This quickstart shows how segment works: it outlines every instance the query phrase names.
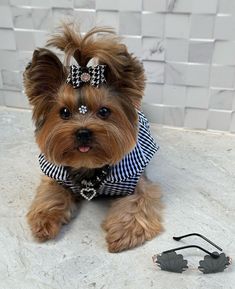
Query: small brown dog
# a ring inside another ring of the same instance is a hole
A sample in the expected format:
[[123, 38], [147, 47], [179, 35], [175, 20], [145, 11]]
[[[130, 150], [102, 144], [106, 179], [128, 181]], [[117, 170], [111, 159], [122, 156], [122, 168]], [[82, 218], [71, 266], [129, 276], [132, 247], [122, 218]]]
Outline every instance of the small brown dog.
[[[24, 74], [24, 80], [25, 90], [30, 103], [33, 107], [33, 118], [36, 127], [35, 134], [37, 143], [42, 153], [39, 158], [41, 169], [45, 175], [42, 180], [27, 216], [34, 237], [42, 241], [53, 238], [58, 234], [62, 224], [68, 223], [77, 200], [82, 197], [89, 200], [98, 195], [116, 195], [121, 197], [113, 199], [113, 204], [103, 224], [103, 228], [107, 231], [107, 244], [110, 252], [117, 252], [140, 245], [156, 236], [162, 229], [160, 221], [160, 198], [159, 189], [148, 180], [144, 174], [144, 169], [158, 148], [150, 133], [148, 121], [143, 114], [139, 111], [143, 94], [145, 82], [144, 70], [139, 61], [128, 52], [126, 47], [110, 28], [94, 28], [82, 37], [75, 25], [65, 24], [49, 40], [47, 45], [55, 47], [63, 51], [65, 58], [64, 65], [52, 51], [44, 48], [35, 49], [32, 60], [27, 67]], [[70, 65], [75, 59], [78, 65]]]

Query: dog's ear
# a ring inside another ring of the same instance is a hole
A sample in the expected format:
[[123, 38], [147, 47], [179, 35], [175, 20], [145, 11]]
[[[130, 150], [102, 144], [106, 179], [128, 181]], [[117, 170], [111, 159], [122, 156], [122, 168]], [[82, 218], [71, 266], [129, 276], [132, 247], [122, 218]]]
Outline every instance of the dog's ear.
[[33, 107], [33, 116], [34, 120], [36, 120], [43, 117], [50, 108], [50, 103], [56, 98], [58, 91], [60, 87], [65, 81], [67, 72], [65, 68], [59, 59], [54, 53], [47, 49], [42, 48], [40, 49], [36, 49], [33, 54], [32, 60], [27, 66], [24, 73], [24, 83], [25, 91], [30, 103]]
[[111, 65], [109, 68], [110, 70], [107, 76], [108, 80], [108, 83], [112, 84], [123, 97], [129, 99], [134, 106], [139, 109], [140, 107], [142, 98], [144, 94], [145, 84], [146, 79], [143, 64], [132, 54], [128, 52], [127, 47], [123, 44], [116, 44], [120, 46], [119, 52], [112, 56], [116, 59], [114, 62], [116, 65], [114, 72]]

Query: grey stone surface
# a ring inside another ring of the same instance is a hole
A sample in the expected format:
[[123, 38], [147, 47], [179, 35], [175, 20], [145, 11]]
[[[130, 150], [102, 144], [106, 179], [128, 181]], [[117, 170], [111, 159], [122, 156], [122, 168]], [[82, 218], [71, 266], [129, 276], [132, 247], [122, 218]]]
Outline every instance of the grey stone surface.
[[35, 242], [32, 238], [24, 216], [33, 197], [36, 186], [39, 182], [40, 173], [37, 161], [38, 150], [34, 142], [30, 111], [0, 108], [0, 179], [0, 213], [0, 289], [94, 289], [122, 289], [126, 288], [135, 289], [161, 288], [168, 289], [205, 289], [234, 289], [235, 279], [234, 264], [223, 273], [205, 275], [192, 268], [197, 268], [199, 260], [203, 259], [203, 253], [194, 249], [184, 252], [184, 256], [188, 259], [190, 268], [181, 275], [179, 274], [161, 271], [154, 266], [151, 259], [152, 255], [183, 244], [199, 244], [212, 251], [213, 247], [194, 236], [178, 243], [172, 239], [172, 235], [179, 235], [195, 231], [204, 234], [224, 249], [225, 253], [234, 258], [235, 248], [234, 238], [235, 234], [234, 224], [235, 220], [235, 135], [212, 133], [169, 128], [152, 125], [152, 131], [158, 138], [161, 148], [154, 160], [148, 167], [148, 173], [151, 179], [157, 182], [162, 186], [163, 194], [165, 231], [157, 238], [138, 248], [118, 254], [112, 254], [107, 252], [103, 231], [100, 226], [108, 208], [110, 202], [102, 200], [89, 202], [84, 201], [75, 219], [68, 225], [63, 227], [62, 231], [56, 240], [41, 244]]

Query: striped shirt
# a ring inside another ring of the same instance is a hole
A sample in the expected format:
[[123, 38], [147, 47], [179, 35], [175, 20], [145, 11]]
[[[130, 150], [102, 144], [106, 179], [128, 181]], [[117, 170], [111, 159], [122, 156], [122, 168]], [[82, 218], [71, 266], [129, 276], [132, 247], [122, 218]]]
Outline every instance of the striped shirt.
[[[138, 111], [139, 121], [139, 128], [137, 141], [136, 145], [133, 150], [129, 153], [118, 163], [110, 167], [110, 172], [104, 180], [98, 190], [89, 198], [84, 197], [89, 200], [98, 195], [123, 196], [133, 194], [138, 181], [145, 168], [155, 153], [159, 148], [151, 134], [148, 120], [143, 113]], [[73, 193], [80, 195], [81, 193], [78, 188], [69, 178], [68, 170], [64, 166], [60, 166], [50, 163], [42, 153], [39, 157], [39, 162], [42, 172], [49, 177], [53, 178], [61, 184], [71, 189]]]

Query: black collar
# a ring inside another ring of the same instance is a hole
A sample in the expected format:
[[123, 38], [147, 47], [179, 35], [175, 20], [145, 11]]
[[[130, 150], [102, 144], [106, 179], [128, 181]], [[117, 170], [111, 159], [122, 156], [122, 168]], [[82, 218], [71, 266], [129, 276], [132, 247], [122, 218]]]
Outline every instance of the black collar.
[[68, 172], [68, 178], [77, 188], [78, 186], [81, 195], [88, 200], [92, 199], [96, 194], [98, 189], [100, 188], [109, 174], [110, 172], [110, 166], [107, 165], [101, 168], [91, 169], [87, 169], [83, 168], [78, 170], [75, 170], [69, 167], [66, 167], [66, 168]]

